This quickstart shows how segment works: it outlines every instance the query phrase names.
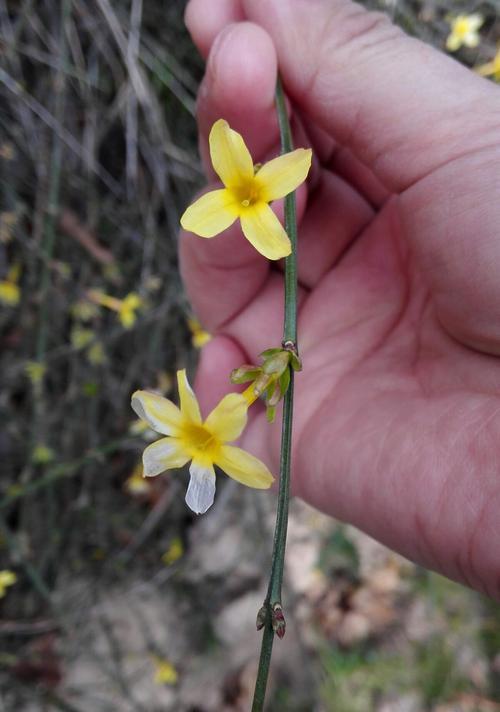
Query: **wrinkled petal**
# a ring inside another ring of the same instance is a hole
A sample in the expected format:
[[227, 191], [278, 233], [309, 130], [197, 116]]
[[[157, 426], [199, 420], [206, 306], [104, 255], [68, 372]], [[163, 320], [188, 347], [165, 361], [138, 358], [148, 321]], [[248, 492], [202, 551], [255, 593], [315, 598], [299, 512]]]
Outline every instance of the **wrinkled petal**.
[[181, 370], [177, 371], [177, 376], [180, 404], [180, 410], [183, 418], [194, 424], [201, 425], [202, 421], [198, 401], [188, 381], [185, 368]]
[[239, 212], [233, 196], [228, 190], [223, 189], [208, 192], [188, 207], [182, 216], [180, 221], [183, 228], [188, 231], [192, 232], [201, 237], [210, 238], [220, 233], [226, 229], [237, 219]]
[[204, 426], [222, 442], [230, 442], [237, 439], [241, 434], [247, 422], [247, 416], [248, 402], [241, 394], [231, 393], [222, 398], [218, 405], [214, 408], [205, 421]]
[[311, 149], [305, 149], [301, 148], [280, 156], [266, 163], [256, 174], [256, 181], [260, 187], [260, 196], [263, 201], [268, 202], [284, 197], [296, 189], [299, 185], [305, 181], [311, 165], [312, 155]]
[[156, 431], [163, 434], [176, 436], [179, 432], [182, 425], [182, 416], [179, 408], [169, 400], [154, 393], [143, 391], [136, 391], [132, 396], [131, 405], [138, 417], [145, 421]]
[[220, 119], [214, 123], [209, 136], [210, 154], [214, 169], [226, 187], [233, 187], [252, 180], [254, 171], [252, 158], [241, 135], [230, 128], [228, 123], [224, 119]]
[[219, 466], [228, 476], [245, 485], [253, 488], [264, 489], [269, 488], [274, 480], [274, 478], [264, 463], [257, 458], [238, 447], [226, 445], [221, 447], [220, 454], [215, 464]]
[[168, 469], [179, 468], [183, 466], [188, 462], [190, 458], [177, 438], [166, 437], [161, 439], [150, 445], [143, 451], [143, 467], [145, 476], [155, 476], [163, 472]]
[[268, 204], [263, 202], [259, 202], [246, 209], [241, 215], [241, 224], [244, 235], [256, 249], [260, 253], [270, 260], [276, 260], [291, 254], [291, 243], [282, 225]]
[[193, 460], [190, 467], [190, 480], [186, 494], [185, 500], [189, 508], [194, 512], [198, 514], [202, 514], [206, 512], [213, 503], [215, 492], [215, 483], [216, 479], [214, 469], [212, 465], [204, 465]]

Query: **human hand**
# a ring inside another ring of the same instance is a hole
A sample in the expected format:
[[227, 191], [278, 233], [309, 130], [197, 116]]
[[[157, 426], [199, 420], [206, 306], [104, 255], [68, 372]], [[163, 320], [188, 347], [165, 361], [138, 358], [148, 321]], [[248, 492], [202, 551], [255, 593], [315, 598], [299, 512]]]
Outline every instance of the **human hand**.
[[[500, 597], [500, 283], [500, 203], [497, 198], [500, 177], [500, 94], [497, 88], [432, 48], [406, 36], [383, 16], [344, 0], [190, 0], [185, 19], [196, 44], [209, 61], [199, 97], [200, 144], [212, 189], [216, 179], [207, 161], [207, 135], [214, 120], [224, 118], [243, 135], [256, 162], [278, 154], [278, 131], [273, 104], [277, 62], [290, 100], [296, 146], [312, 146], [316, 161], [307, 187], [298, 190], [300, 307], [299, 348], [305, 369], [296, 378], [293, 466], [294, 492], [322, 510], [355, 525], [411, 559], [495, 597]], [[205, 327], [217, 335], [202, 351], [196, 386], [203, 406], [210, 407], [230, 386], [226, 374], [280, 340], [282, 321], [282, 283], [277, 266], [258, 255], [235, 226], [209, 242], [184, 232], [181, 241], [181, 270], [194, 308]], [[253, 417], [241, 444], [278, 471], [280, 425], [269, 426], [262, 411]]]

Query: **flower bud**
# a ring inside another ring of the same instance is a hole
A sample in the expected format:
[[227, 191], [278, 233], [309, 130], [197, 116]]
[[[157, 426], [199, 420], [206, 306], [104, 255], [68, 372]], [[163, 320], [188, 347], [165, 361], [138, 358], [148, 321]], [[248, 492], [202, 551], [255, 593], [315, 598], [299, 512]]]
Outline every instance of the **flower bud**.
[[286, 630], [286, 622], [284, 616], [282, 607], [280, 603], [275, 603], [272, 608], [271, 619], [273, 630], [280, 639], [284, 637]]
[[256, 626], [257, 630], [261, 630], [265, 625], [267, 616], [267, 608], [264, 604], [259, 610], [257, 614], [256, 622]]
[[290, 352], [279, 350], [277, 353], [265, 359], [262, 367], [263, 373], [275, 375], [278, 377], [287, 369], [290, 361]]
[[255, 379], [257, 377], [261, 370], [260, 368], [251, 364], [245, 364], [235, 369], [231, 373], [230, 378], [231, 382], [237, 384], [242, 384]]

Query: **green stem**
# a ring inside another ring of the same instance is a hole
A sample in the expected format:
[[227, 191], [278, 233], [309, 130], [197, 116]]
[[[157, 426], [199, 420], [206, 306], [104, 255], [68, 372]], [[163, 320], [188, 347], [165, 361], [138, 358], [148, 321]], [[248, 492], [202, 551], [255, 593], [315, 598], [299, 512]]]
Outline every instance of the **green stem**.
[[[252, 708], [252, 712], [261, 712], [264, 708], [265, 695], [272, 651], [274, 632], [272, 624], [272, 613], [274, 605], [281, 604], [281, 596], [288, 518], [290, 482], [294, 378], [293, 368], [291, 372], [290, 383], [284, 398], [281, 445], [279, 490], [270, 579], [264, 605], [266, 612], [259, 664]], [[295, 194], [293, 193], [285, 197], [285, 229], [291, 241], [292, 251], [285, 261], [284, 287], [285, 297], [283, 343], [283, 347], [297, 352], [297, 228]], [[278, 76], [276, 91], [276, 105], [281, 137], [281, 153], [287, 153], [294, 149], [282, 85]]]
[[[283, 340], [284, 344], [290, 342], [296, 350], [297, 343], [297, 228], [295, 191], [286, 197], [284, 207], [285, 229], [291, 242], [292, 250], [290, 256], [286, 258], [285, 263], [284, 285], [285, 293], [284, 323]], [[278, 75], [276, 90], [276, 105], [281, 141], [281, 153], [284, 154], [293, 151], [293, 141], [282, 84]]]

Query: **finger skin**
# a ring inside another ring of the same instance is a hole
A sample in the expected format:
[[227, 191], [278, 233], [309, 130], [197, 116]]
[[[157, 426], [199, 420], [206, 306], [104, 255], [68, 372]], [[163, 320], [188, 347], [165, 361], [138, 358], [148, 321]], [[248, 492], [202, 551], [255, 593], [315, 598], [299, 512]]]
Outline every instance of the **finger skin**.
[[219, 34], [213, 44], [208, 58], [205, 76], [199, 91], [197, 108], [199, 132], [200, 150], [207, 173], [213, 175], [208, 152], [208, 137], [213, 124], [220, 118], [225, 119], [233, 129], [243, 134], [245, 142], [255, 162], [260, 160], [279, 141], [279, 131], [274, 102], [277, 67], [276, 52], [271, 39], [267, 33], [254, 23], [244, 23], [230, 24]]
[[206, 58], [216, 37], [228, 24], [244, 20], [245, 16], [239, 0], [203, 0], [191, 0], [186, 7], [184, 20], [193, 40], [197, 46], [202, 56]]
[[204, 419], [225, 395], [236, 390], [235, 386], [231, 382], [229, 376], [232, 370], [238, 367], [245, 362], [247, 358], [240, 345], [234, 340], [224, 336], [215, 336], [201, 350], [194, 387], [199, 402], [202, 415]]

